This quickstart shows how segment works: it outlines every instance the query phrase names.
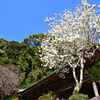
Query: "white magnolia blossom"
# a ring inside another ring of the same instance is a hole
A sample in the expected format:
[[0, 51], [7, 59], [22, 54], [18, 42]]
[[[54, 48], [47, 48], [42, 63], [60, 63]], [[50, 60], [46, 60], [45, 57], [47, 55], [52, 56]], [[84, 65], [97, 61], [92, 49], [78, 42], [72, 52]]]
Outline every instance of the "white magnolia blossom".
[[[45, 39], [43, 39], [41, 46], [42, 50], [41, 59], [43, 62], [46, 62], [46, 65], [43, 66], [50, 66], [50, 68], [57, 67], [62, 67], [68, 63], [73, 70], [73, 75], [76, 82], [78, 84], [76, 88], [75, 86], [75, 90], [79, 91], [80, 88], [82, 84], [83, 78], [83, 70], [84, 66], [85, 58], [90, 58], [94, 55], [95, 51], [96, 48], [93, 48], [100, 40], [100, 14], [97, 14], [95, 7], [97, 5], [92, 5], [88, 4], [86, 0], [82, 0], [82, 4], [80, 7], [76, 7], [76, 9], [75, 11], [65, 10], [63, 14], [54, 14], [55, 18], [50, 18], [49, 20], [47, 16], [45, 21], [48, 21], [51, 29], [49, 30], [47, 30], [47, 34], [51, 35]], [[75, 69], [78, 65], [79, 66], [81, 67], [80, 72], [80, 80], [78, 80], [75, 73]], [[92, 48], [94, 49], [90, 52], [88, 51]], [[100, 7], [99, 5], [98, 7]]]
[[100, 5], [98, 5], [98, 8], [100, 8]]

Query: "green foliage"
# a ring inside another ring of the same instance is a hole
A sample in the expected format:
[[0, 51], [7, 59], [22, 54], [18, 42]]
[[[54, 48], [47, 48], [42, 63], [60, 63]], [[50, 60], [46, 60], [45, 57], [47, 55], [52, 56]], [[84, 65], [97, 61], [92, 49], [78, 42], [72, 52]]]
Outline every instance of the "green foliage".
[[89, 70], [85, 70], [85, 77], [89, 77], [91, 82], [92, 82], [96, 81], [94, 82], [100, 81], [100, 62], [97, 63], [96, 61], [95, 66], [92, 66], [94, 67], [87, 69]]
[[16, 95], [6, 95], [4, 99], [5, 100], [19, 100]]
[[89, 96], [88, 98], [88, 95], [83, 94], [79, 93], [75, 94], [74, 94], [70, 96], [67, 100], [88, 100]]
[[10, 41], [12, 42], [8, 42], [7, 45], [6, 50], [5, 50], [8, 57], [8, 58], [12, 60], [12, 64], [17, 65], [17, 64], [19, 57], [20, 53], [19, 52], [21, 49], [21, 43], [14, 41]]
[[11, 99], [14, 100], [19, 100], [19, 98], [13, 98], [15, 99]]
[[55, 94], [54, 96], [51, 90], [50, 92], [49, 90], [48, 94], [44, 94], [37, 99], [40, 100], [50, 100], [54, 99]]
[[0, 65], [8, 66], [13, 64], [12, 63], [10, 59], [7, 58], [9, 57], [0, 57]]
[[4, 100], [26, 100], [28, 98], [26, 98], [21, 95], [17, 94], [12, 94], [14, 95], [6, 95], [4, 98]]
[[20, 88], [25, 88], [36, 82], [41, 79], [45, 77], [47, 74], [46, 72], [47, 68], [43, 68], [43, 66], [41, 66], [42, 63], [39, 56], [39, 50], [38, 46], [39, 47], [44, 36], [43, 34], [34, 34], [32, 37], [30, 34], [29, 38], [24, 39], [23, 43], [22, 41], [20, 48], [21, 46], [19, 53], [20, 53], [19, 58], [17, 65], [17, 69], [21, 71], [21, 77], [19, 78], [21, 82]]
[[[7, 41], [1, 38], [0, 39], [0, 65], [5, 65], [3, 66], [9, 67], [10, 70], [16, 73], [17, 73], [18, 77], [19, 77], [20, 85], [19, 84], [18, 88], [26, 88], [35, 83], [41, 79], [45, 77], [53, 72], [54, 71], [48, 68], [50, 67], [46, 68], [41, 65], [44, 62], [41, 62], [40, 58], [39, 54], [40, 56], [39, 48], [41, 44], [43, 38], [44, 38], [48, 37], [41, 33], [39, 34], [34, 34], [29, 36], [29, 38], [25, 38], [23, 42], [21, 43], [20, 43], [16, 41]], [[18, 98], [13, 95], [11, 96], [6, 96], [5, 100], [13, 100], [11, 99]], [[21, 98], [20, 96], [20, 100], [22, 99], [23, 100], [22, 96]]]
[[11, 61], [8, 57], [6, 52], [7, 44], [8, 42], [5, 40], [1, 38], [0, 39], [0, 63], [1, 65], [5, 65], [6, 66], [11, 65]]

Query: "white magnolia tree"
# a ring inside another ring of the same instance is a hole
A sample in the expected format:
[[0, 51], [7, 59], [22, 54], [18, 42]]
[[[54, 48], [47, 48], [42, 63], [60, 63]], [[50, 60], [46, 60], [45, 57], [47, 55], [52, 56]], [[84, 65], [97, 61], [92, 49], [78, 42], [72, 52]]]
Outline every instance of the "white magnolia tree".
[[[47, 34], [50, 36], [45, 39], [44, 38], [41, 45], [42, 51], [42, 52], [40, 56], [42, 61], [47, 63], [43, 66], [50, 66], [50, 68], [57, 67], [62, 67], [67, 64], [69, 64], [73, 71], [73, 76], [75, 80], [76, 84], [76, 87], [74, 88], [74, 92], [79, 92], [83, 82], [83, 72], [85, 60], [85, 58], [90, 58], [94, 55], [96, 48], [97, 43], [99, 43], [100, 37], [100, 16], [99, 12], [100, 12], [98, 9], [98, 13], [95, 9], [96, 4], [91, 6], [86, 0], [82, 0], [82, 4], [80, 6], [76, 7], [75, 11], [65, 10], [67, 9], [65, 9], [63, 14], [59, 13], [60, 14], [55, 14], [54, 13], [55, 17], [51, 18], [46, 17], [46, 19], [45, 21], [49, 23], [50, 29], [46, 31], [46, 35]], [[76, 76], [75, 70], [77, 66], [80, 66], [80, 78], [79, 80]], [[100, 8], [100, 6], [97, 7]]]

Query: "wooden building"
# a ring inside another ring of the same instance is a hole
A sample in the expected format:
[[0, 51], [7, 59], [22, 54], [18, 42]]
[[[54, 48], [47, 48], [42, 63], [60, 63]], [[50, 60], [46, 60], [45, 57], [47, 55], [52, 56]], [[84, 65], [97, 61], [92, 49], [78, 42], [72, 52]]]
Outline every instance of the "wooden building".
[[[54, 92], [59, 99], [60, 100], [66, 100], [70, 95], [71, 97], [75, 84], [75, 83], [72, 73], [71, 69], [69, 69], [69, 73], [64, 73], [65, 76], [67, 76], [63, 79], [58, 76], [63, 73], [60, 73], [67, 68], [71, 68], [68, 65], [60, 69], [58, 73], [56, 72], [54, 72], [50, 75], [39, 81], [31, 86], [27, 88], [22, 91], [21, 91], [18, 93], [28, 98], [28, 100], [38, 100], [39, 97], [44, 93], [48, 93], [48, 91], [50, 91]], [[81, 89], [80, 92], [81, 93], [88, 94], [89, 97], [92, 98], [95, 96], [94, 93], [92, 83], [87, 82], [90, 80], [88, 78], [84, 78], [83, 84]], [[100, 51], [98, 50], [97, 50], [94, 56], [91, 60], [87, 60], [85, 64], [85, 68], [87, 69], [93, 66], [96, 58], [99, 62], [100, 60]], [[77, 76], [79, 76], [79, 67], [77, 67], [76, 70]], [[100, 84], [96, 83], [98, 88], [99, 86], [100, 88]], [[100, 94], [100, 90], [99, 88], [99, 92]]]

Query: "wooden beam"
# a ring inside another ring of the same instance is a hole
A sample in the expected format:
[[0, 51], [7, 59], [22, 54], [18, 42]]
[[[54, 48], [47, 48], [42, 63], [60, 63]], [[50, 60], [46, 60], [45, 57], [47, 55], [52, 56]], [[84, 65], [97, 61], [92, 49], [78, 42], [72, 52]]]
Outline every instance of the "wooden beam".
[[29, 99], [30, 100], [34, 100], [32, 95]]
[[[57, 91], [56, 89], [56, 93], [58, 90], [58, 92], [62, 92], [71, 88], [74, 86], [75, 86], [76, 83], [74, 82], [70, 84], [58, 89]], [[89, 81], [89, 79], [85, 79], [83, 82]]]

